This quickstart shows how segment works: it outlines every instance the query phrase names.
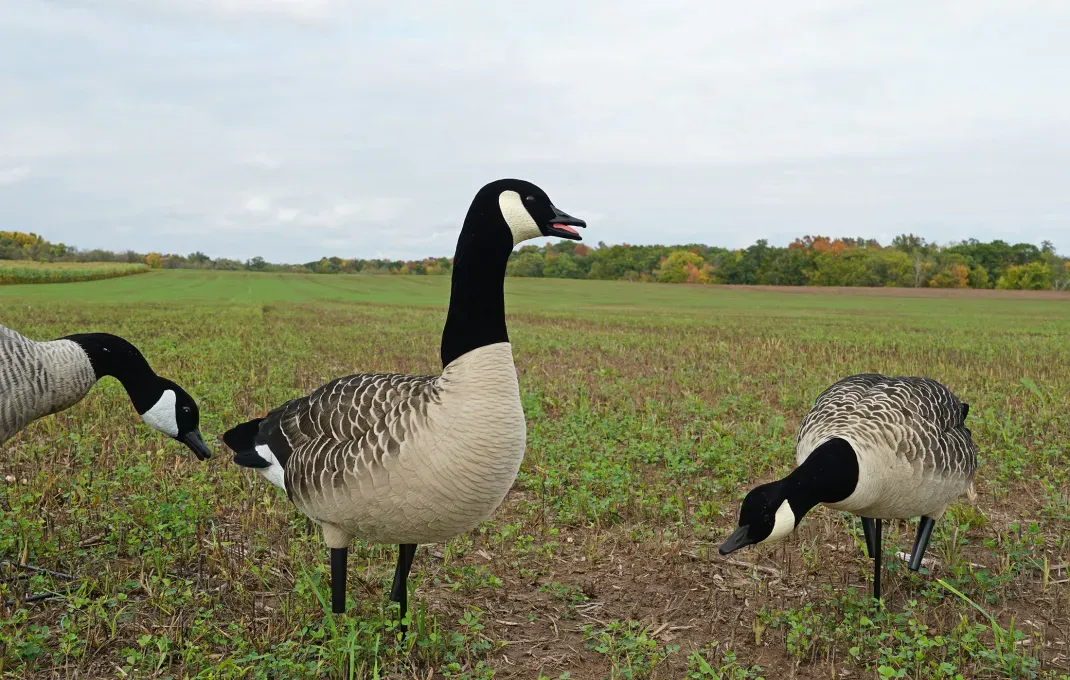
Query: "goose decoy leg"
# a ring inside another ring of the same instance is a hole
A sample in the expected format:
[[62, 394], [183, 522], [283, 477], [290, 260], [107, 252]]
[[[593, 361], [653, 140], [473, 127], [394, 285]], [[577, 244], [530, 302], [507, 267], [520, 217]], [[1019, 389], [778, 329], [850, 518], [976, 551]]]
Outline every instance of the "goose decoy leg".
[[880, 584], [882, 563], [881, 554], [881, 544], [882, 522], [881, 518], [874, 520], [873, 556], [874, 562], [874, 598], [879, 600], [881, 597], [881, 582]]
[[908, 565], [910, 570], [917, 572], [921, 565], [935, 522], [931, 517], [922, 516], [919, 524], [915, 542]]
[[876, 549], [874, 545], [874, 518], [862, 517], [861, 518], [864, 535], [866, 543], [867, 555], [872, 559], [875, 555]]
[[332, 600], [332, 609], [333, 613], [338, 614], [344, 613], [346, 604], [346, 576], [348, 548], [331, 548], [331, 578]]
[[397, 564], [390, 596], [391, 600], [399, 603], [401, 623], [400, 628], [403, 633], [407, 631], [407, 626], [404, 622], [407, 611], [407, 581], [416, 549], [416, 544], [400, 544]]

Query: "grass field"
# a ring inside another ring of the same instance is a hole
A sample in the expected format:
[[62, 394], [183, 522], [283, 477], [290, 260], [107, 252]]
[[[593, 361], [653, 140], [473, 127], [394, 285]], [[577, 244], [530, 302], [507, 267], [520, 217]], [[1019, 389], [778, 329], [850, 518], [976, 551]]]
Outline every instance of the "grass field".
[[108, 279], [149, 272], [149, 268], [146, 264], [130, 263], [54, 263], [30, 261], [9, 260], [0, 260], [0, 285], [51, 283], [67, 283]]
[[[72, 575], [20, 574], [1, 566], [3, 601], [25, 593], [66, 592], [61, 598], [0, 607], [0, 676], [14, 678], [280, 678], [311, 677], [452, 678], [1066, 678], [1070, 671], [1070, 470], [1070, 296], [966, 296], [947, 298], [767, 291], [631, 283], [509, 279], [506, 283], [509, 324], [529, 427], [528, 455], [511, 494], [490, 522], [445, 546], [420, 546], [413, 569], [413, 631], [399, 641], [387, 596], [397, 548], [355, 544], [350, 554], [350, 611], [343, 618], [325, 615], [329, 553], [280, 491], [232, 465], [218, 437], [229, 426], [340, 375], [365, 370], [435, 373], [449, 284], [446, 278], [267, 275], [178, 271], [64, 286], [10, 286], [0, 289], [0, 323], [39, 339], [90, 329], [120, 333], [138, 344], [157, 370], [184, 385], [201, 403], [202, 431], [217, 456], [200, 464], [184, 448], [141, 426], [118, 383], [106, 379], [78, 406], [34, 425], [0, 448], [0, 556]], [[818, 507], [782, 547], [717, 555], [746, 489], [790, 470], [796, 426], [819, 392], [839, 377], [862, 371], [931, 376], [950, 386], [971, 408], [968, 422], [983, 454], [974, 506], [963, 499], [937, 526], [929, 550], [932, 566], [915, 575], [892, 556], [911, 547], [915, 523], [893, 523], [885, 535], [884, 606], [872, 603], [870, 574], [857, 519]]]

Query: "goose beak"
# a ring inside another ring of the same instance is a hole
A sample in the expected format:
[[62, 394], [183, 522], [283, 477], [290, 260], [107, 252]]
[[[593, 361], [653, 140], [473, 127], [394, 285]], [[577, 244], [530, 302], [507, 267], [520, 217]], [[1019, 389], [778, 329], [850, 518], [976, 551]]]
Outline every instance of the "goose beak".
[[720, 555], [726, 555], [753, 543], [749, 536], [749, 526], [739, 526], [719, 548]]
[[211, 452], [203, 440], [199, 430], [193, 430], [182, 437], [180, 440], [190, 448], [200, 461], [206, 460], [211, 458]]
[[554, 214], [546, 227], [546, 235], [559, 237], [571, 240], [583, 240], [574, 227], [586, 228], [586, 221], [569, 215], [551, 204]]

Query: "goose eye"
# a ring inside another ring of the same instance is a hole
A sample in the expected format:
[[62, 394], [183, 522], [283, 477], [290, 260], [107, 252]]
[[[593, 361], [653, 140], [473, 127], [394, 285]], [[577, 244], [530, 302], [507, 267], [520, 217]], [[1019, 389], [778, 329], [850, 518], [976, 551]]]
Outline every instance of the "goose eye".
[[191, 408], [188, 406], [185, 406], [181, 408], [184, 413], [189, 413], [191, 412]]
[[525, 200], [528, 202], [534, 202], [534, 196], [528, 195]]

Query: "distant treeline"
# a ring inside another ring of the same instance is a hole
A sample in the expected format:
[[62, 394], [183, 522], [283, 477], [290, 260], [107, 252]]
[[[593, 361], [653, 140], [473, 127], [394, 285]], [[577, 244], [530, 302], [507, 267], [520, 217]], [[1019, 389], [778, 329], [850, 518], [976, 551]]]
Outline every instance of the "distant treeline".
[[[764, 239], [747, 248], [735, 250], [696, 244], [675, 246], [598, 244], [596, 248], [569, 240], [540, 246], [525, 246], [512, 253], [506, 272], [509, 276], [646, 281], [677, 283], [760, 284], [794, 286], [837, 286], [1043, 289], [1070, 290], [1070, 259], [1057, 254], [1048, 240], [1040, 245], [969, 240], [943, 247], [910, 234], [895, 237], [886, 247], [874, 240], [805, 236], [784, 247], [770, 246]], [[213, 259], [198, 251], [188, 255], [82, 250], [48, 242], [36, 234], [0, 231], [0, 258], [63, 262], [142, 262], [153, 268], [181, 268], [334, 274], [338, 273], [388, 275], [446, 275], [451, 272], [452, 258], [429, 258], [413, 261], [330, 257], [299, 265], [272, 264], [257, 256], [244, 262], [223, 258]]]

